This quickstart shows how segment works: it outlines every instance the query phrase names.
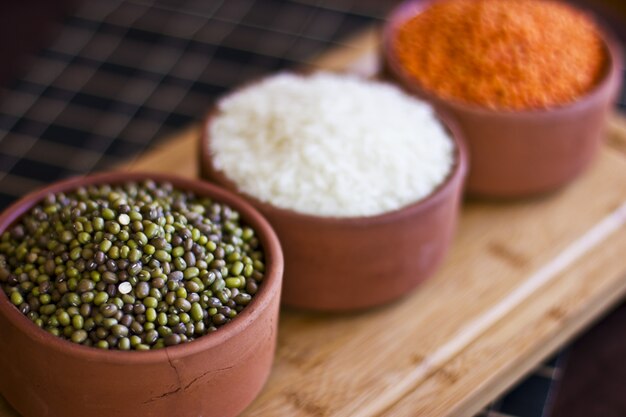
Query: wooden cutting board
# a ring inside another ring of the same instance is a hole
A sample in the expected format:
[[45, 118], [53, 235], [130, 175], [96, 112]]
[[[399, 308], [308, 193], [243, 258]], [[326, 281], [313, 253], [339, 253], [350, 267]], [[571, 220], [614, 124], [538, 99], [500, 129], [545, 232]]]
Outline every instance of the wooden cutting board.
[[[354, 417], [387, 416], [471, 416], [521, 378], [536, 365], [600, 316], [626, 294], [626, 120], [615, 115], [610, 121], [607, 142], [592, 168], [573, 184], [554, 194], [541, 198], [508, 203], [466, 201], [455, 242], [445, 264], [433, 278], [395, 304], [364, 313], [336, 315], [299, 312], [285, 309], [281, 312], [278, 349], [272, 374], [263, 392], [243, 415], [249, 417], [313, 416]], [[128, 169], [170, 172], [191, 177], [196, 175], [196, 143], [199, 131], [196, 125], [169, 141], [159, 149], [133, 162]], [[312, 61], [314, 67], [351, 70], [367, 74], [373, 70], [377, 46], [374, 31], [349, 41], [346, 47]], [[0, 417], [15, 417], [16, 413], [0, 398]]]

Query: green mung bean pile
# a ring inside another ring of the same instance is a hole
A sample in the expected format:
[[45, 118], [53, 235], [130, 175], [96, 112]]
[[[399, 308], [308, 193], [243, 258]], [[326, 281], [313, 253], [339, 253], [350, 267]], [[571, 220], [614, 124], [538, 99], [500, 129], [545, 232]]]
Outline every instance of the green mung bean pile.
[[50, 194], [0, 236], [0, 285], [12, 303], [34, 323], [52, 334], [82, 345], [105, 349], [147, 350], [180, 344], [214, 331], [237, 316], [253, 298], [264, 277], [264, 256], [254, 230], [242, 223], [239, 213], [224, 204], [177, 189], [171, 183], [144, 182], [80, 187], [73, 192]]

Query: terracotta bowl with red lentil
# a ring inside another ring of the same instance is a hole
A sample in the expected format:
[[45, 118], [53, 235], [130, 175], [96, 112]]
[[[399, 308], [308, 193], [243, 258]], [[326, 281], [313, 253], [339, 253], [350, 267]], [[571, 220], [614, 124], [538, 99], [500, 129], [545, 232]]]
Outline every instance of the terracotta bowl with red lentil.
[[622, 61], [621, 48], [614, 36], [589, 13], [558, 1], [516, 0], [411, 0], [400, 5], [391, 13], [383, 33], [384, 75], [453, 116], [466, 136], [472, 162], [467, 184], [468, 193], [491, 197], [520, 197], [541, 194], [557, 189], [570, 182], [587, 168], [601, 146], [608, 115], [620, 88]]

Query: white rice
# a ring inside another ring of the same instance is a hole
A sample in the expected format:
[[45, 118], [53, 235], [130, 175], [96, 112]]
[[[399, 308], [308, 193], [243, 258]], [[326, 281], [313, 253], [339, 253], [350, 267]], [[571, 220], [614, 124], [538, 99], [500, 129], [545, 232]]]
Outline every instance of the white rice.
[[288, 74], [279, 74], [224, 98], [218, 104], [218, 114], [210, 125], [210, 148], [213, 155], [215, 167], [236, 183], [240, 190], [274, 206], [312, 215], [339, 217], [371, 216], [394, 210], [423, 199], [445, 180], [453, 164], [454, 145], [429, 105], [409, 96], [391, 85], [364, 80], [351, 76], [320, 73], [307, 77]]

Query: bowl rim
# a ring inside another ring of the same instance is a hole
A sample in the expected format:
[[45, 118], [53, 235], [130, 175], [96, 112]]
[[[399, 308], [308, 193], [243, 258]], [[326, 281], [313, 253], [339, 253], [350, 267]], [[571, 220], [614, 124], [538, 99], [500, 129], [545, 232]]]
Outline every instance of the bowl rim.
[[[262, 201], [256, 197], [240, 190], [234, 181], [228, 178], [224, 172], [215, 168], [209, 144], [210, 140], [210, 126], [212, 121], [219, 113], [219, 104], [221, 99], [241, 91], [240, 87], [218, 99], [202, 123], [202, 130], [199, 140], [199, 166], [200, 176], [241, 196], [250, 202], [262, 212], [273, 217], [277, 216], [296, 222], [305, 222], [322, 226], [347, 227], [356, 227], [368, 225], [385, 224], [400, 220], [426, 210], [438, 204], [456, 189], [459, 182], [461, 189], [468, 172], [469, 159], [468, 150], [462, 130], [452, 116], [442, 109], [437, 109], [428, 103], [437, 118], [447, 131], [454, 148], [454, 161], [445, 179], [426, 196], [414, 202], [393, 210], [370, 216], [320, 216], [296, 211], [292, 209], [284, 208]], [[254, 82], [246, 84], [243, 88], [247, 88], [268, 78], [264, 77]], [[303, 75], [295, 72], [296, 75], [305, 77], [309, 74]], [[375, 81], [381, 83], [394, 85], [383, 81]]]
[[220, 327], [217, 331], [200, 337], [189, 342], [156, 350], [138, 351], [107, 350], [80, 345], [49, 333], [36, 325], [18, 310], [9, 300], [6, 293], [0, 289], [0, 315], [4, 316], [34, 342], [61, 353], [74, 356], [87, 361], [121, 364], [153, 363], [176, 360], [195, 355], [202, 351], [210, 350], [245, 331], [271, 304], [273, 299], [280, 296], [284, 263], [282, 250], [278, 239], [273, 229], [267, 221], [253, 206], [237, 195], [216, 185], [196, 179], [185, 178], [170, 174], [160, 173], [115, 171], [74, 177], [49, 184], [24, 196], [12, 204], [0, 214], [0, 233], [2, 233], [45, 197], [49, 193], [70, 191], [82, 186], [101, 184], [117, 184], [147, 180], [158, 182], [169, 182], [175, 187], [209, 197], [226, 204], [239, 212], [243, 218], [258, 234], [266, 259], [266, 270], [263, 284], [248, 306], [234, 319]]
[[618, 39], [609, 27], [595, 14], [587, 9], [578, 7], [560, 0], [549, 0], [555, 3], [563, 4], [588, 16], [594, 23], [606, 53], [607, 61], [601, 79], [588, 91], [573, 101], [565, 104], [546, 108], [517, 109], [489, 108], [478, 104], [465, 102], [460, 100], [441, 97], [434, 92], [425, 88], [400, 65], [396, 56], [393, 41], [396, 32], [402, 24], [421, 13], [433, 4], [443, 0], [406, 0], [393, 8], [388, 14], [382, 29], [381, 42], [383, 66], [387, 67], [393, 77], [397, 79], [399, 85], [411, 92], [431, 102], [436, 106], [447, 106], [457, 112], [463, 112], [478, 115], [498, 115], [502, 117], [525, 118], [551, 117], [555, 114], [581, 110], [591, 106], [597, 100], [620, 83], [620, 73], [623, 66], [623, 54]]

